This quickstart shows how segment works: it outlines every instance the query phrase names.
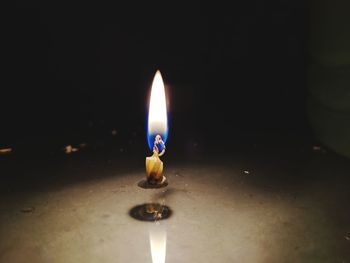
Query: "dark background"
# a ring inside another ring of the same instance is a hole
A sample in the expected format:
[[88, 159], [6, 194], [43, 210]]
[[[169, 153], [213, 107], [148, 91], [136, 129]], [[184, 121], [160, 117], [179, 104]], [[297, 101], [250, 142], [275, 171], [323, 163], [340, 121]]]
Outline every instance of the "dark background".
[[170, 126], [169, 143], [182, 142], [198, 143], [212, 141], [224, 147], [227, 142], [245, 135], [293, 134], [301, 137], [309, 134], [305, 108], [307, 94], [306, 83], [308, 21], [306, 1], [285, 0], [281, 1], [234, 1], [230, 6], [218, 5], [163, 3], [151, 2], [147, 6], [129, 5], [75, 7], [19, 4], [9, 12], [3, 35], [5, 71], [1, 89], [1, 146], [33, 147], [39, 146], [51, 149], [69, 144], [88, 143], [111, 135], [111, 130], [116, 129], [121, 140], [128, 140], [137, 137], [146, 144], [145, 134], [148, 94], [155, 71], [160, 69], [168, 89]]

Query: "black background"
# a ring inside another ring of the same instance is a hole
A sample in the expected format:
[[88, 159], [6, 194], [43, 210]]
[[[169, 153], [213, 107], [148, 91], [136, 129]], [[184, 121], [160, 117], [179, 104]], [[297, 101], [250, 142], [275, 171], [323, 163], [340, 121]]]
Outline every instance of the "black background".
[[116, 129], [119, 135], [136, 134], [142, 138], [146, 135], [145, 126], [149, 91], [155, 71], [160, 69], [168, 89], [170, 128], [169, 142], [192, 140], [215, 140], [219, 137], [221, 143], [245, 134], [295, 134], [301, 136], [309, 132], [305, 108], [307, 94], [306, 90], [307, 42], [308, 29], [307, 8], [305, 1], [282, 1], [237, 1], [228, 6], [216, 4], [209, 5], [196, 3], [187, 4], [156, 2], [140, 4], [100, 6], [58, 6], [19, 4], [9, 12], [3, 34], [5, 67], [1, 95], [1, 146], [28, 144], [50, 146], [81, 142], [109, 135], [112, 129]]

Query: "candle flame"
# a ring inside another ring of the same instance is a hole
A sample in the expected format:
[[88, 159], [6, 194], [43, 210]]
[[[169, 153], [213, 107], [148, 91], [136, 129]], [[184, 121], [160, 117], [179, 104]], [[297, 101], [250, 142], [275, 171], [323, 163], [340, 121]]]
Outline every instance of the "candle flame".
[[166, 99], [165, 90], [163, 80], [160, 71], [158, 70], [155, 75], [153, 81], [151, 91], [149, 108], [148, 117], [148, 144], [151, 150], [153, 148], [154, 140], [155, 136], [159, 134], [162, 138], [165, 144], [167, 138], [168, 132], [167, 114]]
[[165, 263], [166, 253], [166, 240], [167, 238], [165, 229], [163, 229], [159, 224], [158, 226], [151, 230], [150, 233], [150, 242], [152, 261], [154, 263]]

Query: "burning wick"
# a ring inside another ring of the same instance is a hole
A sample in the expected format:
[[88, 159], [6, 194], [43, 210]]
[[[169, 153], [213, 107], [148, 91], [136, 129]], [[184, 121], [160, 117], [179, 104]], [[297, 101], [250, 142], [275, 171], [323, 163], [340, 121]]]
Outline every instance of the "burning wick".
[[168, 131], [166, 99], [165, 89], [162, 77], [160, 71], [157, 71], [154, 77], [151, 90], [149, 109], [148, 116], [148, 123], [147, 138], [149, 147], [153, 152], [152, 156], [146, 158], [146, 172], [147, 182], [152, 185], [162, 185], [166, 180], [165, 176], [163, 176], [163, 163], [159, 157], [163, 156], [165, 152], [165, 143], [167, 139]]

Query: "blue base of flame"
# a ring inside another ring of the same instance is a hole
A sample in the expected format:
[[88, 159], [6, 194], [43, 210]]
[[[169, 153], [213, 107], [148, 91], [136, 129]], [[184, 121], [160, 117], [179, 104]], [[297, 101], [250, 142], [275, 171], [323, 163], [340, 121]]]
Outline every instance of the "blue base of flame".
[[[161, 136], [164, 143], [165, 144], [167, 140], [168, 134], [169, 133], [163, 134], [165, 133], [161, 134], [160, 133], [154, 134], [148, 134], [147, 132], [147, 137], [149, 149], [152, 151], [153, 151], [153, 148], [155, 140], [156, 135], [160, 134], [159, 135]], [[159, 144], [157, 144], [157, 146], [160, 153], [165, 147], [165, 145]]]

